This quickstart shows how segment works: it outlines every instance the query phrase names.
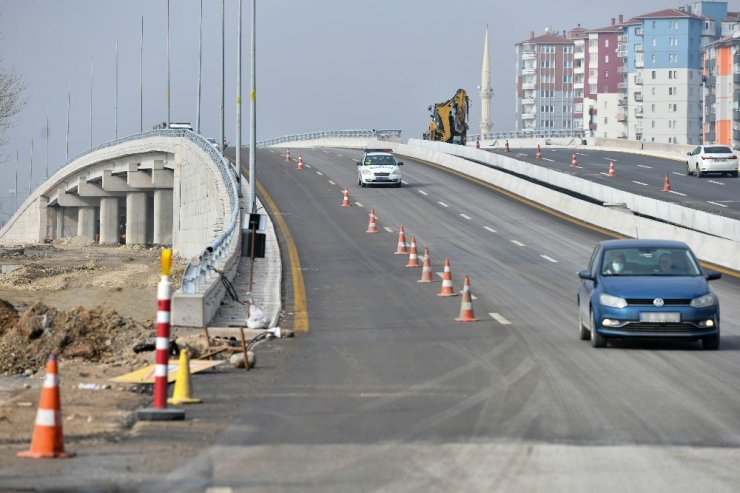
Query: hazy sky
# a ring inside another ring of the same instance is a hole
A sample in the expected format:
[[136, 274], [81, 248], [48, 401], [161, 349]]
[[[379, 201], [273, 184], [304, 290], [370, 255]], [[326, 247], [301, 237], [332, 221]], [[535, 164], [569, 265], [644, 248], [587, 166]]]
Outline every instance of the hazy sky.
[[[495, 132], [514, 128], [514, 44], [527, 39], [531, 30], [541, 35], [547, 25], [560, 32], [578, 26], [600, 29], [622, 14], [627, 18], [689, 3], [666, 0], [624, 0], [617, 2], [570, 0], [548, 1], [422, 0], [257, 0], [257, 140], [264, 140], [289, 134], [338, 129], [401, 128], [404, 138], [420, 138], [429, 120], [428, 105], [449, 99], [459, 87], [471, 95], [471, 127], [476, 134], [481, 114], [477, 87], [480, 83], [484, 30], [488, 23], [493, 95], [490, 114]], [[6, 214], [14, 207], [8, 197], [14, 186], [17, 151], [19, 174], [19, 202], [27, 196], [31, 161], [34, 188], [45, 178], [47, 165], [46, 123], [49, 119], [48, 166], [50, 176], [65, 162], [68, 85], [71, 89], [69, 158], [84, 152], [90, 145], [90, 72], [93, 67], [92, 144], [96, 145], [115, 138], [115, 44], [118, 37], [118, 137], [140, 132], [140, 41], [142, 16], [144, 25], [143, 87], [143, 130], [166, 119], [167, 67], [167, 0], [0, 0], [0, 62], [4, 68], [14, 67], [27, 85], [28, 103], [10, 134], [0, 169], [0, 211]], [[199, 15], [201, 0], [170, 0], [170, 50], [171, 120], [195, 122], [197, 109]], [[220, 130], [220, 84], [221, 0], [204, 0], [201, 128], [204, 135], [218, 137]], [[226, 0], [226, 136], [233, 144], [235, 133], [237, 0]], [[250, 42], [251, 0], [243, 0], [242, 143], [249, 141]], [[740, 10], [740, 0], [729, 1], [730, 11]]]

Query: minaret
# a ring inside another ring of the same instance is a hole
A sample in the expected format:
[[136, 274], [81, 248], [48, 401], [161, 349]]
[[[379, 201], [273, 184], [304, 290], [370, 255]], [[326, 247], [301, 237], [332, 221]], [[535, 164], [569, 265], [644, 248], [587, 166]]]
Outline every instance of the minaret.
[[490, 100], [493, 92], [490, 86], [490, 67], [488, 45], [488, 24], [486, 26], [482, 66], [481, 85], [478, 87], [481, 99], [481, 110], [480, 133], [482, 135], [489, 134], [491, 130], [492, 125], [489, 120]]

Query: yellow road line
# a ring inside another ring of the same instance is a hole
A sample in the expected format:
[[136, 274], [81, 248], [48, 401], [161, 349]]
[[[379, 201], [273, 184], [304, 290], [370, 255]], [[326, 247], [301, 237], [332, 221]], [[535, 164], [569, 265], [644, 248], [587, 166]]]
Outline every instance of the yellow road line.
[[276, 205], [259, 180], [257, 180], [256, 185], [266, 206], [272, 213], [273, 220], [277, 223], [285, 239], [289, 254], [291, 273], [293, 284], [293, 295], [294, 303], [293, 330], [299, 332], [308, 332], [309, 326], [305, 288], [298, 251], [295, 243], [289, 230]]

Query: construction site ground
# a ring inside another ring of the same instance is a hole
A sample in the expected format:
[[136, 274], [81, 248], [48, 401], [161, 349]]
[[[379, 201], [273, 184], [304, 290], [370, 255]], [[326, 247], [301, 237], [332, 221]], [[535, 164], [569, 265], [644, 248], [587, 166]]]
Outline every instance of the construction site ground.
[[[154, 353], [150, 347], [156, 334], [157, 286], [161, 278], [160, 249], [104, 246], [74, 243], [0, 249], [0, 332], [0, 448], [6, 452], [27, 448], [32, 435], [47, 360], [52, 350], [60, 348], [59, 371], [64, 437], [67, 448], [82, 447], [84, 442], [92, 440], [100, 444], [118, 442], [127, 436], [136, 436], [136, 409], [152, 406], [152, 385], [113, 383], [111, 378], [125, 374], [153, 363]], [[207, 349], [202, 330], [172, 327], [171, 338], [179, 347], [189, 347], [190, 358], [196, 358]], [[246, 383], [245, 370], [223, 364], [205, 372], [238, 385]], [[180, 286], [186, 260], [174, 258], [171, 280], [174, 290]], [[277, 355], [284, 349], [267, 343], [262, 353], [263, 361]], [[207, 392], [213, 398], [218, 388], [209, 388]], [[257, 374], [253, 376], [252, 385], [261, 380]], [[193, 391], [197, 392], [198, 384], [194, 377]], [[229, 404], [232, 408], [241, 400], [237, 399]]]

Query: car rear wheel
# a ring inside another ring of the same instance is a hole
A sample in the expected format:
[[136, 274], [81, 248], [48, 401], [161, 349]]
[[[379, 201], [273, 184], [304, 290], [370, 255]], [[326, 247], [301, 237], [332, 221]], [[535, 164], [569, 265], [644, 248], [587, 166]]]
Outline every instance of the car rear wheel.
[[697, 163], [695, 170], [695, 174], [697, 178], [701, 178], [703, 175], [703, 174], [700, 170], [698, 165]]
[[578, 322], [579, 332], [579, 336], [580, 340], [589, 340], [591, 335], [590, 331], [589, 330], [583, 323], [579, 307]]
[[731, 171], [731, 176], [737, 178], [738, 176], [738, 171], [733, 171], [732, 173]]
[[606, 347], [607, 341], [606, 337], [599, 334], [596, 330], [596, 326], [593, 311], [590, 311], [590, 324], [591, 322], [590, 331], [590, 335], [591, 343], [592, 347], [597, 348], [602, 348]]

